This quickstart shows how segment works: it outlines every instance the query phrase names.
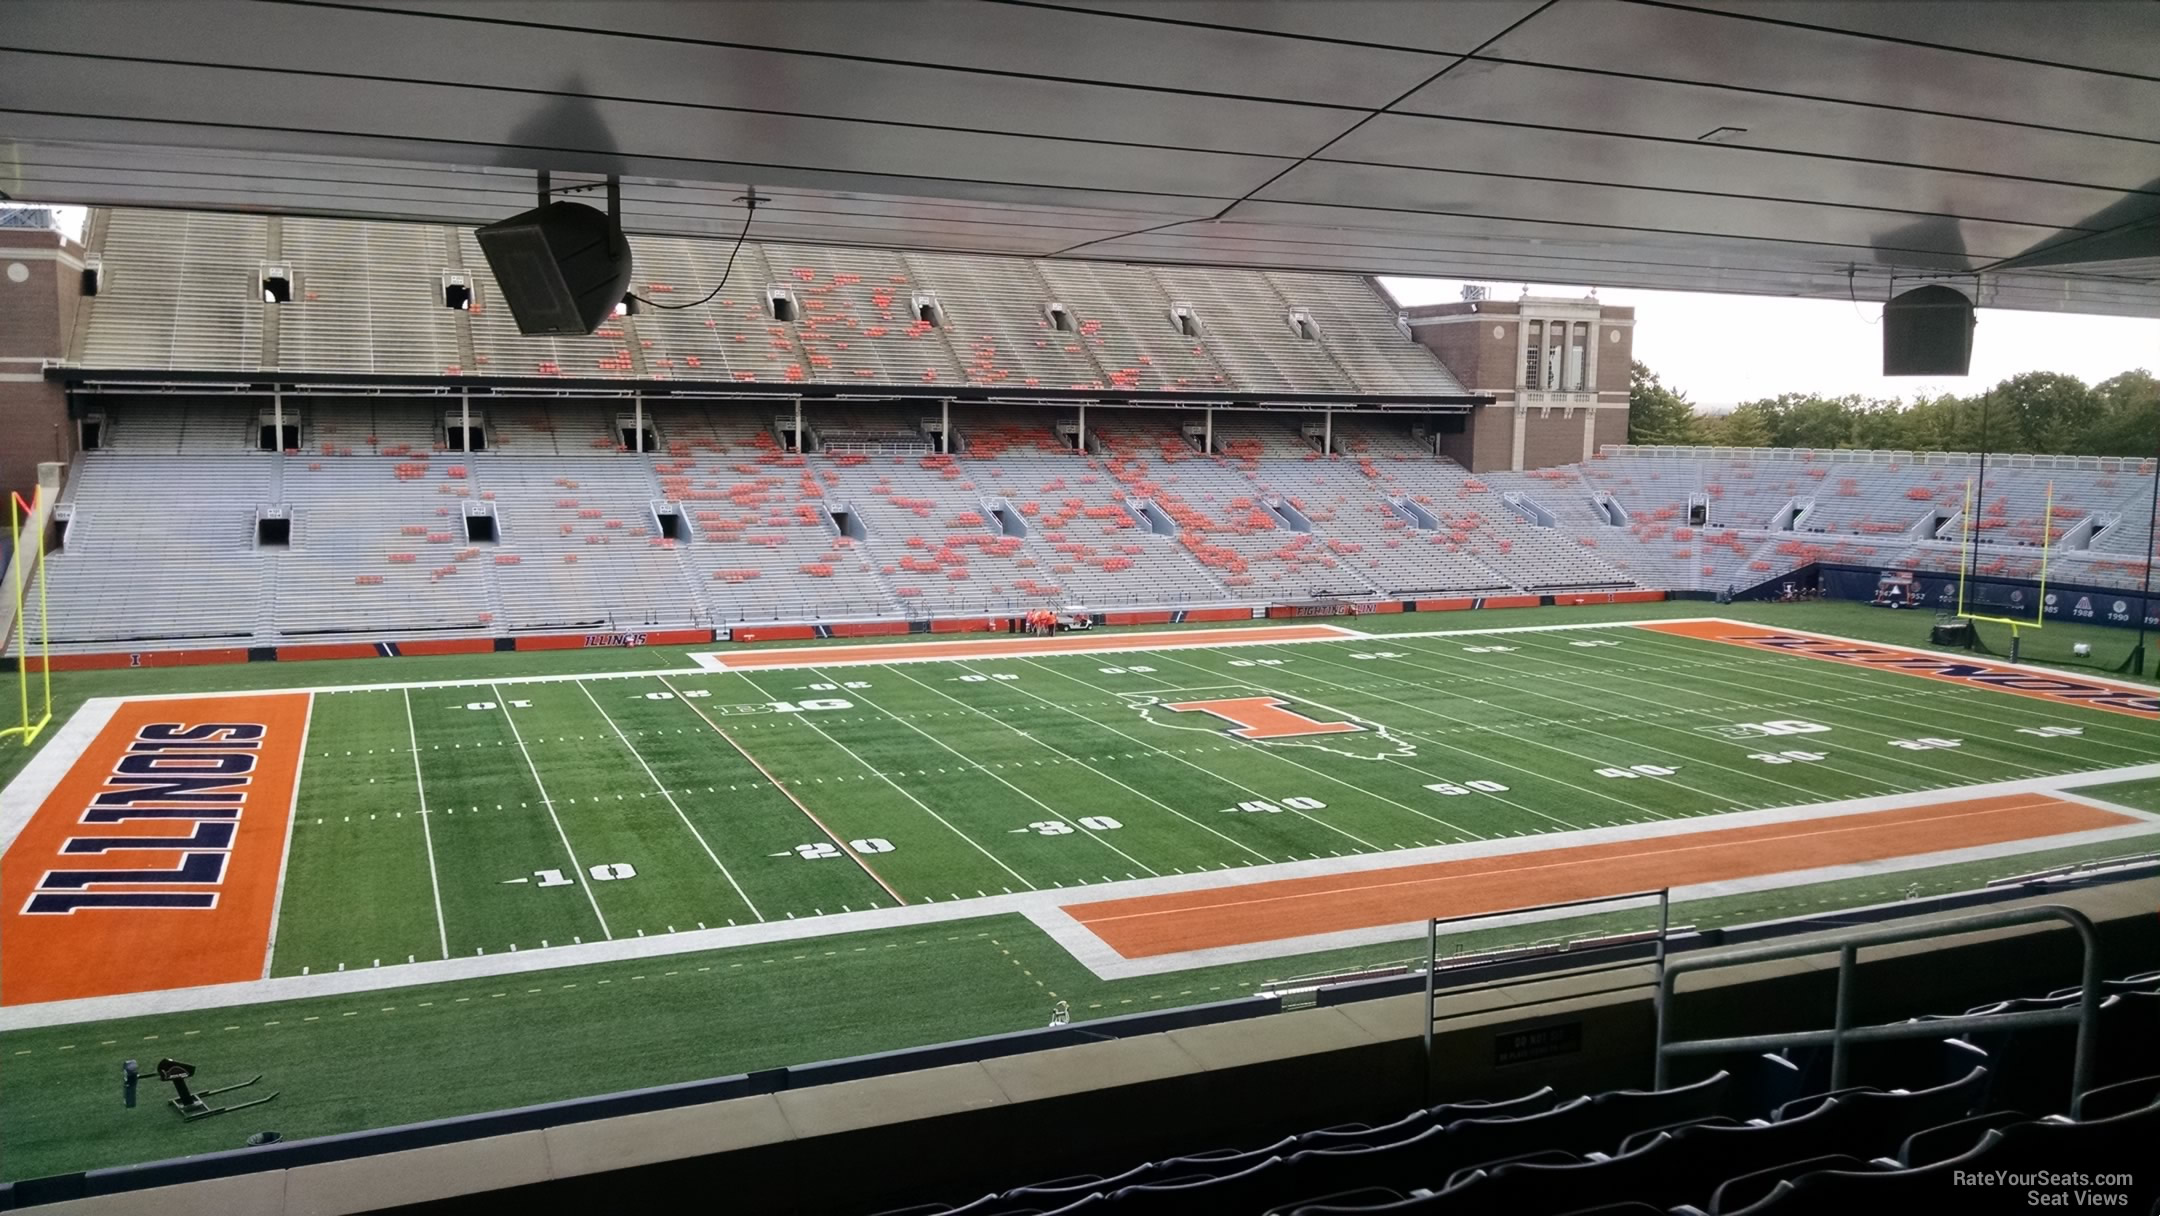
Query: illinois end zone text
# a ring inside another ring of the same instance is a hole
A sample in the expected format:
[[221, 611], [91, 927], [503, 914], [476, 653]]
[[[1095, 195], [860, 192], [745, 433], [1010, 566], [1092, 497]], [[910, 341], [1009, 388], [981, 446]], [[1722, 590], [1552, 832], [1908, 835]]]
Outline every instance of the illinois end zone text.
[[0, 896], [7, 950], [0, 953], [0, 1003], [11, 1004], [259, 978], [267, 948], [310, 700], [306, 693], [123, 703], [39, 808], [0, 862]]

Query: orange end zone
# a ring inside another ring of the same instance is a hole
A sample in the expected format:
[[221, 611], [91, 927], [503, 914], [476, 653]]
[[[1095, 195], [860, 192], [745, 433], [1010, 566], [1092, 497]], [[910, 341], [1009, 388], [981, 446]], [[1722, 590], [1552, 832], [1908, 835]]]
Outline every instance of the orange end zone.
[[814, 647], [735, 652], [713, 656], [723, 669], [732, 670], [778, 666], [830, 666], [909, 660], [956, 660], [1049, 656], [1064, 653], [1109, 653], [1127, 650], [1148, 650], [1216, 646], [1228, 643], [1265, 643], [1347, 639], [1358, 636], [1331, 625], [1300, 625], [1212, 631], [1113, 635], [1065, 634], [1047, 638], [1016, 637], [993, 640], [932, 642], [836, 647]]
[[11, 1005], [262, 979], [311, 701], [307, 693], [123, 702], [0, 859], [0, 1004]]
[[2152, 720], [2160, 718], [2160, 694], [2148, 687], [2097, 679], [2087, 679], [1930, 652], [1845, 640], [1817, 634], [1718, 620], [1640, 622], [1634, 627], [1656, 632], [1889, 671], [2066, 704], [2078, 705]]
[[1064, 910], [1126, 959], [1270, 941], [1670, 887], [1685, 886], [2065, 834], [2138, 822], [2130, 817], [2044, 795], [2010, 795], [1872, 812], [1630, 840], [1065, 906]]

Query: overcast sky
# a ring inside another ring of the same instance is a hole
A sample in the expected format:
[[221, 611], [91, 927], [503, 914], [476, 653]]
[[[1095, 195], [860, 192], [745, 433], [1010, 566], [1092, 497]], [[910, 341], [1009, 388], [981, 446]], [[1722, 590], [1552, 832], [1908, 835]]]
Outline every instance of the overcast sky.
[[[1717, 409], [1786, 392], [1897, 398], [1976, 392], [2023, 371], [2055, 371], [2075, 375], [2090, 385], [2139, 366], [2160, 374], [2160, 320], [1997, 310], [1978, 312], [1970, 377], [1886, 378], [1881, 375], [1880, 303], [1605, 288], [1597, 293], [1602, 302], [1636, 308], [1635, 358], [1656, 371], [1665, 385], [1685, 392], [1697, 405]], [[1403, 305], [1459, 301], [1461, 280], [1386, 277], [1383, 283]], [[1532, 284], [1531, 294], [1581, 297], [1587, 288]], [[1489, 283], [1491, 298], [1510, 301], [1523, 292], [1522, 283]]]
[[[1971, 393], [2024, 371], [2064, 371], [2092, 384], [2138, 366], [2160, 373], [2160, 320], [1982, 309], [1976, 327], [1971, 377], [1886, 379], [1880, 375], [1880, 304], [1607, 288], [1597, 292], [1603, 302], [1636, 307], [1635, 356], [1699, 406], [1716, 409], [1788, 391], [1909, 398], [1946, 392]], [[1460, 300], [1461, 280], [1386, 277], [1382, 282], [1403, 306]], [[79, 238], [85, 209], [56, 207], [62, 228]], [[1532, 284], [1532, 294], [1580, 297], [1587, 288]], [[1521, 283], [1488, 283], [1493, 298], [1512, 300], [1524, 290]]]

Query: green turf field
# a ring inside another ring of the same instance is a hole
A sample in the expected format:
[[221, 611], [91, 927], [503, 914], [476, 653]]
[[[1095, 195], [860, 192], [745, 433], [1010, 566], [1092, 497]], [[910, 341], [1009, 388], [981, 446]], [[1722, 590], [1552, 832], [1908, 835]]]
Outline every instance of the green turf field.
[[[2149, 762], [2151, 730], [2134, 719], [1618, 628], [726, 674], [496, 683], [317, 695], [272, 973], [280, 975], [683, 931], [913, 904], [1921, 790]], [[1270, 695], [1318, 722], [1359, 721], [1366, 730], [1283, 741], [1237, 740], [1215, 716], [1147, 705]], [[1732, 727], [1770, 721], [1828, 728], [1790, 736], [1726, 738]]]
[[[316, 696], [271, 971], [289, 977], [754, 924], [1219, 870], [2124, 767], [2160, 760], [2154, 726], [2118, 715], [1630, 629], [1623, 622], [1709, 611], [1682, 604], [1366, 618], [1346, 623], [1381, 636], [1326, 643], [661, 676], [691, 666], [682, 648], [88, 673], [58, 679], [62, 719], [86, 698], [159, 692], [428, 682]], [[214, 1072], [264, 1070], [286, 1092], [260, 1125], [307, 1136], [1034, 1027], [1063, 999], [1078, 1020], [1250, 993], [1281, 979], [1410, 960], [1423, 944], [1399, 941], [1118, 980], [1099, 979], [1025, 916], [1004, 914], [787, 941], [228, 1008], [136, 1016], [0, 1034], [0, 1179], [229, 1147], [249, 1130], [120, 1111], [111, 1082], [121, 1055], [183, 1054]], [[1995, 878], [2154, 846], [2120, 841], [1690, 902], [1675, 909], [1682, 924], [1732, 924], [1978, 886]], [[1717, 614], [1918, 646], [1926, 625], [1914, 615], [1821, 604], [1717, 608]], [[1218, 718], [1166, 704], [1267, 695], [1317, 722], [1353, 722], [1365, 730], [1266, 743], [1235, 739]], [[1401, 637], [1413, 631], [1602, 621], [1611, 627], [1455, 637]], [[2121, 805], [2160, 811], [2160, 780], [2085, 790]], [[1767, 736], [1732, 729], [1771, 721], [1829, 729]], [[0, 780], [22, 763], [0, 753]]]

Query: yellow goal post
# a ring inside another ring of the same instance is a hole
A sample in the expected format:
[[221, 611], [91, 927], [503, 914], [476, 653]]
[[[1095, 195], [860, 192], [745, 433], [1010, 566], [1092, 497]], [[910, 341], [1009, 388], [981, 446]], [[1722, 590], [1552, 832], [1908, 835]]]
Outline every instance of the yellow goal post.
[[11, 547], [7, 568], [0, 572], [0, 655], [9, 660], [16, 676], [14, 725], [0, 726], [0, 743], [18, 737], [23, 747], [31, 746], [53, 718], [45, 533], [59, 489], [61, 465], [49, 463], [39, 465], [38, 485], [27, 502], [19, 493], [8, 493]]

